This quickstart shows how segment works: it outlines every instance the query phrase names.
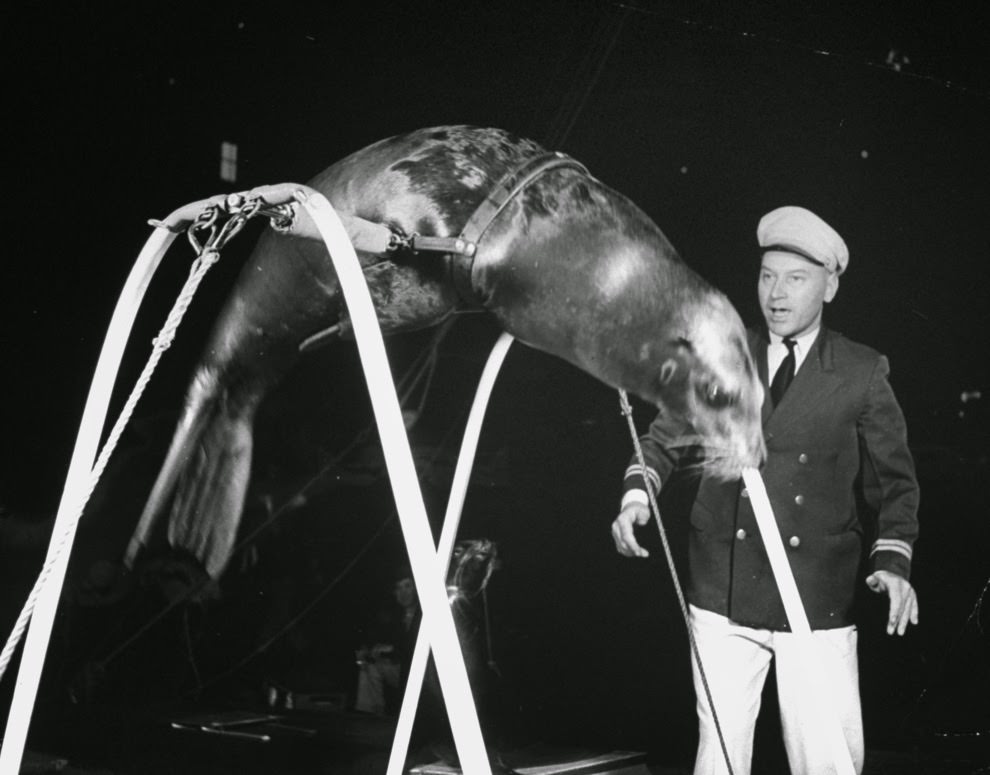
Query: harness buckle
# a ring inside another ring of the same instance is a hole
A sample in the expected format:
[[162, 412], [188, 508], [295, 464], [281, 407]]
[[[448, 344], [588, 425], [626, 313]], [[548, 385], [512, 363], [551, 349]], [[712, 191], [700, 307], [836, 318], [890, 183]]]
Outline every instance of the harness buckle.
[[458, 237], [441, 237], [412, 234], [408, 240], [408, 248], [414, 252], [435, 252], [447, 254], [454, 254], [473, 257], [477, 249], [477, 244], [473, 241]]

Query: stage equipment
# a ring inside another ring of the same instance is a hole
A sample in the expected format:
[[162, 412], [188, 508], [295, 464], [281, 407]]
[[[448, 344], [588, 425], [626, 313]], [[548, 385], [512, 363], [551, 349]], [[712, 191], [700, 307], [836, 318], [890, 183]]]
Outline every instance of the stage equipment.
[[[166, 348], [204, 272], [219, 258], [219, 248], [254, 215], [268, 216], [281, 231], [319, 235], [333, 260], [352, 322], [422, 610], [424, 632], [433, 651], [458, 755], [471, 772], [488, 775], [490, 768], [446, 593], [446, 567], [440, 568], [378, 322], [351, 239], [366, 249], [388, 249], [389, 231], [358, 218], [339, 217], [322, 194], [303, 185], [284, 184], [193, 203], [173, 212], [166, 220], [152, 223], [156, 228], [134, 266], [113, 315], [83, 417], [45, 566], [5, 649], [4, 669], [29, 619], [31, 623], [0, 755], [0, 773], [17, 773], [23, 756], [24, 746], [76, 526], [100, 473], [162, 351]], [[185, 228], [200, 254], [187, 289], [156, 342], [156, 349], [95, 466], [93, 461], [114, 381], [136, 312], [155, 270], [177, 231]], [[210, 237], [200, 246], [197, 234], [205, 230]], [[230, 217], [221, 227], [217, 223], [221, 215]], [[300, 206], [297, 214], [288, 208], [293, 204]]]

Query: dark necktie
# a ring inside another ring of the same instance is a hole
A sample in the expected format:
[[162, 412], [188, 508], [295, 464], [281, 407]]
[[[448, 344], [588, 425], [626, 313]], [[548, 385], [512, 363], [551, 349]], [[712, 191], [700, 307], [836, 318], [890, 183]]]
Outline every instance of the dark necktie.
[[782, 398], [794, 376], [795, 370], [795, 354], [794, 349], [796, 342], [790, 338], [783, 338], [783, 344], [787, 347], [788, 352], [778, 368], [771, 385], [770, 389], [771, 397], [774, 407], [778, 406]]

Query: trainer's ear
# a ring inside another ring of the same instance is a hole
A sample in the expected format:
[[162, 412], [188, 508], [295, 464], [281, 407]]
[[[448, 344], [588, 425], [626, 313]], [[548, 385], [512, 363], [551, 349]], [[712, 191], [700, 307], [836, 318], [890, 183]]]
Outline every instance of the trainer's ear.
[[839, 276], [837, 272], [829, 272], [826, 282], [826, 288], [824, 298], [824, 302], [827, 303], [831, 302], [837, 293], [839, 285]]

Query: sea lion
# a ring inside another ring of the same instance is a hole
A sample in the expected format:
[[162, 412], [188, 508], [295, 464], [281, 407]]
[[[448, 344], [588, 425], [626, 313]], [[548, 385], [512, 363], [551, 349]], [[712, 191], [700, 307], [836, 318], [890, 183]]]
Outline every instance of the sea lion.
[[[765, 454], [759, 415], [763, 392], [748, 351], [742, 323], [728, 299], [687, 266], [652, 220], [627, 198], [595, 179], [578, 162], [548, 165], [491, 210], [491, 195], [525, 165], [549, 154], [536, 143], [499, 129], [444, 125], [379, 141], [337, 162], [308, 183], [326, 197], [337, 211], [385, 225], [398, 236], [457, 237], [488, 207], [473, 257], [407, 250], [385, 255], [358, 252], [384, 334], [436, 325], [466, 304], [481, 306], [519, 341], [567, 360], [611, 386], [624, 389], [690, 422], [707, 449], [707, 466], [718, 475], [735, 478], [744, 466], [760, 465]], [[300, 357], [300, 344], [323, 330], [345, 338], [349, 332], [346, 308], [335, 272], [323, 243], [266, 230], [250, 256], [213, 329], [186, 395], [184, 413], [127, 554], [130, 563], [172, 497], [169, 542], [196, 555], [214, 578], [221, 573], [232, 551], [250, 474], [253, 422], [259, 403]]]

